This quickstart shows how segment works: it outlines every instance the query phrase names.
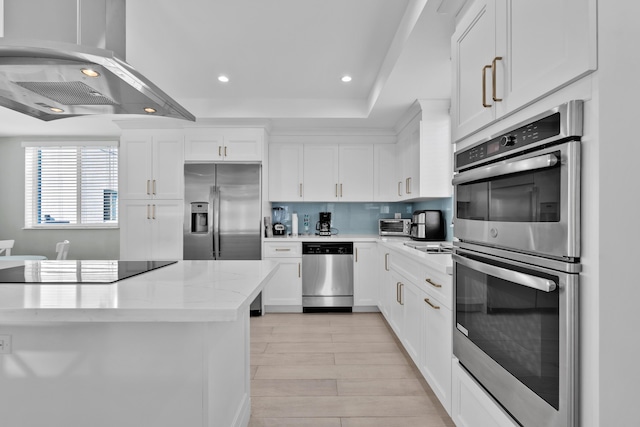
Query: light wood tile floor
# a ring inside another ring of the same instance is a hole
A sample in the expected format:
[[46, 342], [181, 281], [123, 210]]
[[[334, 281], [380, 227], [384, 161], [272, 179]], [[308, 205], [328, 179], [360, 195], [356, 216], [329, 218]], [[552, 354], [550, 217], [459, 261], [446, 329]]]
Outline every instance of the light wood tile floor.
[[282, 314], [270, 313], [260, 317], [251, 317], [251, 374], [252, 416], [249, 427], [451, 427], [455, 426], [413, 363], [402, 349], [380, 313], [329, 314]]

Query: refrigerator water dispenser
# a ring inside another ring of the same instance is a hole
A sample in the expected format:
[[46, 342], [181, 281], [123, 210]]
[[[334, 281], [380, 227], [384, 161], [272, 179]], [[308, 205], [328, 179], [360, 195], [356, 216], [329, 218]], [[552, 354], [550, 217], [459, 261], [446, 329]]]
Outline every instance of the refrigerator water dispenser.
[[209, 202], [191, 202], [191, 233], [208, 233], [209, 215]]

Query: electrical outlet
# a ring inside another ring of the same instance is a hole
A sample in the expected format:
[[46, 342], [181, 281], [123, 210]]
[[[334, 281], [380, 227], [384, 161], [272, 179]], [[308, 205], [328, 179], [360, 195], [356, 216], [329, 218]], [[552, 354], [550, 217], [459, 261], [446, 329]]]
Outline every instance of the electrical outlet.
[[0, 335], [0, 354], [10, 354], [11, 352], [11, 335]]

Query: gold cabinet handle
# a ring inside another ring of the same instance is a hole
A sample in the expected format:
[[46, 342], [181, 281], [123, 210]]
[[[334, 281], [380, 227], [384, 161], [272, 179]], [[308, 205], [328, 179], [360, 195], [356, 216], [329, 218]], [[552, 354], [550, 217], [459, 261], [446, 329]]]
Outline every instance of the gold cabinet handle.
[[153, 195], [156, 195], [156, 181], [154, 178], [153, 183]]
[[289, 251], [292, 249], [288, 248], [275, 248], [275, 251], [280, 252], [284, 252]]
[[430, 278], [426, 278], [425, 281], [430, 284], [436, 288], [441, 288], [442, 286], [443, 285], [433, 282]]
[[341, 182], [340, 187], [340, 197], [343, 197], [343, 185]]
[[493, 106], [491, 105], [486, 103], [486, 70], [492, 66], [490, 65], [485, 65], [482, 70], [482, 103], [483, 107], [487, 108], [491, 108]]
[[385, 262], [384, 260], [385, 266], [385, 270], [388, 271], [389, 271], [389, 266], [388, 262], [389, 258], [389, 253], [385, 253]]
[[299, 185], [299, 196], [302, 197], [303, 197], [303, 185], [301, 182]]
[[225, 146], [224, 149], [224, 156], [226, 157], [228, 156], [227, 152], [227, 148], [229, 147]]
[[147, 204], [147, 219], [151, 219], [150, 216], [150, 206], [151, 205]]
[[425, 298], [424, 301], [433, 308], [436, 309], [440, 309], [440, 306], [438, 306], [432, 303], [429, 299], [430, 298]]
[[398, 196], [402, 196], [401, 191], [402, 182], [400, 180], [398, 183]]
[[154, 203], [152, 206], [152, 219], [155, 220], [156, 218], [156, 206]]
[[404, 305], [403, 296], [403, 290], [404, 284], [402, 283], [400, 283], [400, 302], [399, 300], [400, 305]]
[[338, 195], [338, 185], [336, 182], [335, 187], [335, 196], [337, 199]]
[[150, 180], [147, 180], [146, 187], [146, 191], [147, 195], [148, 195], [152, 194], [150, 192]]
[[355, 248], [355, 262], [358, 262], [358, 248]]
[[410, 177], [409, 176], [406, 180], [406, 194], [411, 194], [411, 182], [412, 178]]
[[299, 261], [298, 266], [298, 277], [301, 278], [301, 264]]
[[504, 59], [501, 57], [495, 57], [492, 62], [491, 69], [492, 67], [492, 97], [493, 101], [498, 102], [502, 101], [504, 99], [500, 98], [497, 98], [497, 91], [496, 86], [497, 88], [496, 65], [496, 61]]
[[399, 291], [400, 293], [399, 288], [401, 283], [399, 282], [397, 282], [396, 285], [396, 300], [399, 304], [400, 303], [399, 298]]
[[219, 146], [218, 149], [218, 153], [219, 157], [222, 157], [222, 146]]

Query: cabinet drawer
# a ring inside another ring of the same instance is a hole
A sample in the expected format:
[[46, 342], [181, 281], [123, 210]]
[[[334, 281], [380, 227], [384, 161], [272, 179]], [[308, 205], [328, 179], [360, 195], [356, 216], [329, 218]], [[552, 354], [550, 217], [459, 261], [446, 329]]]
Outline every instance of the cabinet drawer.
[[419, 282], [424, 290], [432, 296], [436, 298], [446, 307], [450, 309], [452, 308], [452, 276], [434, 270], [423, 265], [422, 276]]
[[265, 242], [264, 245], [263, 258], [272, 257], [301, 257], [301, 242]]
[[423, 267], [421, 264], [398, 252], [392, 251], [389, 258], [390, 268], [394, 269], [411, 281], [417, 283], [421, 283], [424, 281], [423, 274]]

